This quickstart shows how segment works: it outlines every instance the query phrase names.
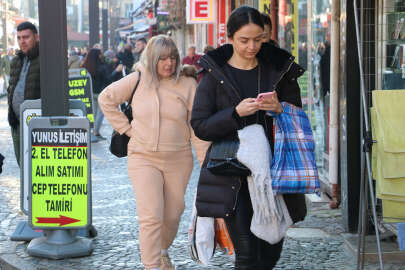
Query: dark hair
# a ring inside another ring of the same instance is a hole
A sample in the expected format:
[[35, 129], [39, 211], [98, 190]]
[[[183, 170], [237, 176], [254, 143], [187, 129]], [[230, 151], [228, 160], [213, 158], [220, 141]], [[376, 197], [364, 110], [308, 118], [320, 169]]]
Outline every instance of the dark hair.
[[17, 26], [17, 30], [18, 32], [21, 31], [29, 29], [30, 30], [35, 34], [39, 33], [38, 32], [36, 26], [30, 22], [26, 21], [21, 23]]
[[265, 25], [269, 25], [271, 31], [272, 27], [272, 23], [269, 15], [265, 13], [261, 13], [261, 17], [264, 24]]
[[146, 45], [147, 42], [145, 38], [140, 38], [135, 41], [137, 42], [139, 41], [145, 43]]
[[241, 28], [245, 25], [252, 23], [257, 25], [264, 29], [264, 25], [261, 16], [260, 12], [256, 9], [248, 6], [240, 6], [240, 7], [236, 9], [233, 11], [228, 19], [227, 26], [227, 33], [228, 37], [233, 37], [234, 34]]
[[87, 69], [90, 74], [92, 75], [93, 79], [96, 77], [97, 68], [101, 65], [100, 54], [101, 56], [101, 50], [96, 48], [92, 48], [86, 55], [86, 56], [82, 65], [81, 66]]
[[213, 46], [209, 45], [205, 46], [205, 47], [203, 51], [205, 55], [208, 51], [216, 50], [215, 49]]

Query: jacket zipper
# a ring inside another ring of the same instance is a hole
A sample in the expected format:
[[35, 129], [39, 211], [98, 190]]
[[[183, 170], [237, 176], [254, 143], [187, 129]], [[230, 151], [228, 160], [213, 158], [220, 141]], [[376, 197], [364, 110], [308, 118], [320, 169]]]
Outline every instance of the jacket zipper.
[[[283, 79], [285, 75], [290, 69], [294, 62], [295, 61], [291, 61], [289, 65], [286, 70], [282, 73], [279, 79], [275, 85], [274, 90], [275, 91], [277, 92], [276, 89], [281, 80]], [[265, 129], [268, 131], [272, 133], [274, 131], [270, 130], [270, 131], [268, 129], [266, 115], [268, 114], [265, 114], [264, 121], [265, 125]]]
[[284, 77], [285, 75], [290, 69], [294, 62], [295, 61], [291, 61], [288, 67], [282, 74], [276, 84], [274, 84], [274, 91], [275, 91], [277, 87], [280, 82]]
[[[283, 79], [285, 75], [290, 69], [294, 62], [292, 60], [291, 62], [285, 71], [281, 74], [280, 78], [275, 85], [274, 90], [275, 91], [277, 92], [276, 89], [281, 80]], [[268, 130], [267, 121], [266, 117], [265, 116], [264, 120], [266, 130], [272, 133], [274, 131], [270, 130], [270, 131]], [[267, 114], [264, 115], [266, 116]]]

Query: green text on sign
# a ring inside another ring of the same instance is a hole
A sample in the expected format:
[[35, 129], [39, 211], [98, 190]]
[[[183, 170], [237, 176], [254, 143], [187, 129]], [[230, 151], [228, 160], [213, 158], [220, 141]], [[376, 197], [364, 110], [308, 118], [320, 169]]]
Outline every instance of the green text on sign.
[[85, 227], [88, 222], [88, 149], [87, 145], [88, 135], [86, 129], [46, 129], [38, 128], [32, 130], [31, 134], [32, 150], [32, 179], [31, 184], [32, 216], [32, 223], [34, 227]]
[[94, 123], [93, 104], [92, 83], [90, 74], [85, 70], [87, 69], [77, 69], [69, 70], [68, 88], [68, 92], [69, 98], [81, 100], [86, 106], [87, 113], [87, 117], [92, 125]]

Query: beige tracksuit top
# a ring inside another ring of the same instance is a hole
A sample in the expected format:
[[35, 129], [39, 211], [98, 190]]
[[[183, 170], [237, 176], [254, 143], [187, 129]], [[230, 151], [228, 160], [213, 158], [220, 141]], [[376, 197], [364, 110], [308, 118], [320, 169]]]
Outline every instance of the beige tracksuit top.
[[128, 152], [135, 151], [140, 148], [147, 151], [182, 151], [190, 149], [192, 140], [200, 164], [202, 164], [209, 142], [202, 141], [195, 136], [189, 122], [191, 117], [191, 112], [197, 84], [194, 78], [184, 76], [180, 76], [177, 82], [173, 79], [166, 79], [160, 80], [158, 89], [153, 82], [150, 73], [146, 71], [143, 66], [137, 65], [138, 69], [141, 73], [141, 79], [132, 100], [133, 120], [130, 124], [125, 115], [119, 110], [118, 105], [123, 103], [129, 100], [138, 78], [138, 72], [134, 72], [118, 81], [111, 84], [103, 90], [98, 99], [101, 108], [105, 116], [115, 130], [121, 134], [125, 133], [130, 135], [131, 139], [128, 145]]

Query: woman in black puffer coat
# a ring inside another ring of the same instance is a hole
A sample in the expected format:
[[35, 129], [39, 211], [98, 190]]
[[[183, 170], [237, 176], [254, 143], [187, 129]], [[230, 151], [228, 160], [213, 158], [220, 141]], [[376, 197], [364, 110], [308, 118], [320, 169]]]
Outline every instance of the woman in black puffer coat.
[[[268, 110], [281, 113], [282, 109], [280, 102], [284, 101], [300, 107], [302, 106], [297, 78], [303, 74], [304, 70], [294, 62], [294, 57], [284, 50], [267, 43], [262, 44], [263, 24], [260, 17], [260, 13], [254, 8], [244, 6], [233, 11], [228, 20], [227, 27], [228, 36], [231, 43], [209, 52], [200, 59], [199, 65], [204, 69], [205, 73], [197, 89], [192, 112], [191, 124], [197, 137], [203, 140], [216, 142], [228, 138], [237, 138], [237, 130], [249, 125], [257, 123], [263, 126], [272, 149], [274, 145], [272, 118], [264, 114]], [[202, 167], [198, 185], [196, 204], [198, 215], [209, 217], [224, 217], [236, 250], [235, 270], [266, 270], [271, 269], [276, 265], [281, 253], [283, 241], [272, 245], [258, 238], [250, 232], [250, 227], [253, 211], [250, 199], [246, 177], [238, 176], [222, 176], [212, 174], [207, 168], [207, 158], [209, 154], [209, 149], [204, 163]], [[295, 222], [303, 220], [306, 214], [305, 197], [301, 194], [289, 194], [284, 196], [291, 218]], [[276, 97], [259, 102], [255, 99], [259, 93], [276, 91]]]

